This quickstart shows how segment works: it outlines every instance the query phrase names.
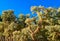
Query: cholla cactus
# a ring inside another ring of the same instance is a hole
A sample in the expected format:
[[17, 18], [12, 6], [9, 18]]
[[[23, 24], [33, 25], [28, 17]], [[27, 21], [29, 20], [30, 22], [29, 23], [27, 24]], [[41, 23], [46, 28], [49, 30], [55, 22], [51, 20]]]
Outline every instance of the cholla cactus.
[[20, 31], [14, 31], [13, 34], [13, 41], [20, 41]]
[[29, 30], [31, 33], [31, 37], [34, 41], [34, 39], [33, 35], [34, 37], [33, 33], [35, 32], [30, 29], [31, 27], [31, 23], [36, 19], [34, 18], [27, 18], [25, 22], [26, 23], [27, 23]]
[[37, 28], [34, 32], [33, 34], [32, 32], [33, 40], [36, 40], [34, 38], [34, 34], [38, 32], [40, 28], [41, 26], [42, 28], [42, 14], [41, 10], [45, 9], [41, 6], [39, 7], [34, 6], [30, 8], [32, 9], [31, 10], [34, 12], [36, 12], [39, 18], [38, 26], [40, 27], [37, 27]]
[[42, 14], [41, 10], [43, 10], [45, 8], [41, 6], [39, 7], [34, 6], [32, 7], [31, 8], [32, 12], [36, 12], [39, 18], [40, 25], [42, 22]]
[[60, 8], [59, 9], [58, 7], [57, 12], [60, 12]]
[[0, 32], [3, 32], [4, 31], [4, 27], [2, 26], [4, 26], [3, 22], [0, 22]]
[[16, 23], [12, 22], [8, 27], [9, 30], [14, 31], [14, 29], [18, 28], [17, 27]]
[[8, 29], [6, 29], [8, 28], [4, 29], [4, 31], [3, 35], [6, 37], [10, 36], [9, 35]]
[[7, 20], [7, 16], [8, 12], [6, 11], [3, 12], [1, 18], [2, 16], [2, 21], [6, 21]]
[[[60, 27], [57, 25], [53, 26], [49, 26], [45, 28], [49, 28], [46, 30], [48, 30], [47, 34], [48, 32], [48, 37], [46, 38], [50, 41], [59, 41], [60, 39], [57, 37], [60, 37], [59, 33], [60, 35], [59, 31], [60, 32], [59, 28], [60, 30]], [[57, 28], [56, 29], [56, 27], [57, 27]], [[57, 38], [58, 38], [58, 39], [57, 40]]]
[[[9, 41], [7, 40], [12, 41], [12, 40], [15, 41], [60, 41], [60, 24], [57, 23], [60, 22], [59, 19], [60, 21], [60, 8], [56, 9], [51, 7], [47, 8], [45, 8], [42, 6], [32, 6], [31, 9], [31, 11], [37, 14], [39, 16], [30, 18], [30, 15], [28, 14], [26, 15], [20, 14], [20, 16], [15, 18], [14, 11], [10, 10], [6, 11], [4, 11], [1, 17], [2, 19], [2, 21], [0, 21], [0, 35], [1, 37], [5, 37], [7, 39], [3, 41]], [[3, 38], [0, 39], [1, 41], [2, 39]], [[36, 23], [35, 24], [35, 22], [36, 22]]]
[[7, 10], [9, 11], [3, 11], [2, 14], [2, 18], [3, 22], [4, 22], [8, 21], [9, 23], [15, 20], [15, 16], [13, 11], [11, 10]]
[[34, 18], [27, 18], [25, 21], [26, 24], [29, 25], [36, 19]]

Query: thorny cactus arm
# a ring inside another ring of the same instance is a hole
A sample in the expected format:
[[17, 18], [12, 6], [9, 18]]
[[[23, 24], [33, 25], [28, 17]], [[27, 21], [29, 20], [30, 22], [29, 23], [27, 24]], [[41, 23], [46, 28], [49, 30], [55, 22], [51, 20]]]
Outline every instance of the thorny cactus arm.
[[41, 16], [42, 12], [37, 12], [39, 19], [39, 23], [42, 23], [42, 14]]
[[39, 11], [43, 9], [44, 9], [44, 8], [40, 6], [40, 7], [33, 6], [32, 8], [31, 6], [31, 11], [35, 12], [35, 14], [36, 12], [39, 18], [38, 26], [40, 27], [36, 27], [38, 28], [31, 34], [33, 40], [35, 40], [34, 35], [39, 31], [42, 26], [42, 12]]
[[25, 23], [29, 26], [31, 24], [32, 20], [29, 18], [28, 17], [25, 21]]
[[26, 25], [27, 24], [30, 31], [32, 34], [31, 28], [30, 30], [31, 24], [31, 22], [35, 19], [30, 18], [32, 19], [28, 18], [25, 20]]
[[36, 40], [34, 38], [34, 34], [33, 36], [34, 32], [30, 29], [31, 27], [31, 22], [35, 21], [34, 20], [34, 18], [29, 19], [31, 18], [27, 18], [25, 21], [25, 22], [28, 26], [30, 33], [31, 31], [31, 36], [32, 40]]
[[42, 15], [41, 17], [40, 12], [37, 12], [39, 19], [38, 26], [36, 30], [35, 29], [34, 34], [38, 32], [42, 26]]

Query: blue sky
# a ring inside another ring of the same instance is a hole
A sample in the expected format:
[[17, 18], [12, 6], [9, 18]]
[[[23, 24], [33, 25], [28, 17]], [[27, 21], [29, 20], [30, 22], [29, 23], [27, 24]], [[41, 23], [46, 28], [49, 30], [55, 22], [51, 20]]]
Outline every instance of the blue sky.
[[8, 9], [14, 10], [15, 14], [15, 15], [19, 15], [21, 13], [26, 14], [31, 13], [30, 8], [32, 6], [37, 6], [41, 5], [45, 7], [50, 7], [48, 6], [53, 7], [55, 8], [60, 7], [60, 0], [0, 0], [0, 14], [1, 14], [3, 10], [10, 10]]

